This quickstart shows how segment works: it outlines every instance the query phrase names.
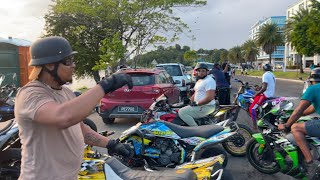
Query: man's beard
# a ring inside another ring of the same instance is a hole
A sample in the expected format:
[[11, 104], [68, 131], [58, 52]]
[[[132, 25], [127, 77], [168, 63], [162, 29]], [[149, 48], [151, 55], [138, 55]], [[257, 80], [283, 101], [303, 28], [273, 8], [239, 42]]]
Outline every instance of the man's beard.
[[196, 76], [196, 80], [203, 79], [208, 75], [206, 75], [202, 77], [198, 76]]

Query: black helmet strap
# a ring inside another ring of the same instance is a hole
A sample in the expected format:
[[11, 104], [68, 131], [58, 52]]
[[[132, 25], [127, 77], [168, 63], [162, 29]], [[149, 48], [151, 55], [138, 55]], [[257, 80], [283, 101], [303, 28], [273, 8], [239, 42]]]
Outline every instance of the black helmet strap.
[[47, 72], [52, 76], [53, 76], [54, 80], [57, 81], [60, 86], [64, 85], [65, 84], [67, 83], [63, 81], [62, 81], [60, 77], [58, 75], [58, 71], [59, 63], [55, 63], [54, 65], [54, 69], [53, 70], [49, 70], [46, 66], [43, 66], [43, 69]]

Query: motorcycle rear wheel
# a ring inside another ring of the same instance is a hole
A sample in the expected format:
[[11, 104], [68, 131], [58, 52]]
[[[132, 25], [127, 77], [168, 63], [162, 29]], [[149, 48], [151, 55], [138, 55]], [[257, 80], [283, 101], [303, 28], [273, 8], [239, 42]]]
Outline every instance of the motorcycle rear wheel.
[[0, 170], [1, 178], [8, 179], [18, 179], [19, 175], [20, 175], [21, 159], [21, 149], [19, 148], [11, 148], [5, 151], [1, 152], [0, 153]]
[[233, 156], [242, 157], [246, 155], [247, 147], [247, 145], [251, 138], [253, 133], [251, 129], [246, 126], [242, 124], [238, 124], [239, 128], [237, 134], [230, 138], [226, 141], [222, 143], [223, 146], [226, 151]]
[[260, 153], [259, 155], [258, 150], [259, 144], [255, 139], [251, 139], [249, 143], [248, 142], [247, 152], [247, 156], [248, 160], [253, 167], [259, 171], [266, 174], [274, 174], [280, 171], [280, 166], [279, 168], [278, 164], [275, 159], [271, 159], [269, 158], [273, 156], [270, 156], [268, 151], [266, 147], [261, 155]]

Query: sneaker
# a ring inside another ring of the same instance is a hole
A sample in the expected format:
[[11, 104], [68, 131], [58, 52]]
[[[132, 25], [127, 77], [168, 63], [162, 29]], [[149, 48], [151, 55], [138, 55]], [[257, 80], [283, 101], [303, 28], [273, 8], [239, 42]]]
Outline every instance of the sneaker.
[[305, 165], [304, 165], [307, 171], [306, 176], [308, 179], [308, 180], [312, 180], [314, 176], [318, 171], [319, 173], [319, 165], [317, 163], [313, 162], [308, 164], [306, 162]]

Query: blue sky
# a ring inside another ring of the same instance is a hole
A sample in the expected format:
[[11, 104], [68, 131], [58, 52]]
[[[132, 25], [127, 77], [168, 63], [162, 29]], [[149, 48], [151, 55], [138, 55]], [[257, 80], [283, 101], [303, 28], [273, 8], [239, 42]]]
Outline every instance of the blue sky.
[[[200, 8], [185, 8], [175, 9], [176, 13], [181, 17], [183, 21], [187, 23], [192, 31], [191, 33], [187, 33], [181, 34], [180, 39], [177, 43], [189, 46], [195, 49], [203, 48], [205, 49], [224, 48], [228, 49], [236, 45], [240, 45], [248, 39], [251, 26], [256, 22], [261, 19], [272, 16], [285, 15], [287, 7], [295, 3], [300, 0], [208, 0], [208, 5]], [[43, 15], [48, 11], [48, 6], [51, 0], [0, 0], [0, 37], [5, 38], [9, 36], [20, 38], [32, 41], [40, 37], [43, 31], [44, 23]], [[192, 41], [192, 35], [196, 37], [196, 40]]]

